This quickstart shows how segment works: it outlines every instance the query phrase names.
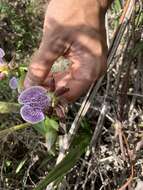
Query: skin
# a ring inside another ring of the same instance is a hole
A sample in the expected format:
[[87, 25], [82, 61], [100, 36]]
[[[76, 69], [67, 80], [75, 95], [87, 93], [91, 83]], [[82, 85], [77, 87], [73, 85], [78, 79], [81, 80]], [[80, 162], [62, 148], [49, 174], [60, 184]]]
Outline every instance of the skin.
[[[33, 85], [38, 85], [47, 86], [49, 80], [54, 77], [56, 84], [56, 89], [61, 87], [65, 87], [70, 88], [68, 92], [64, 94], [64, 97], [70, 102], [74, 101], [82, 95], [86, 93], [92, 83], [98, 79], [106, 70], [107, 54], [106, 34], [105, 27], [105, 14], [108, 7], [111, 4], [112, 0], [62, 0], [62, 4], [60, 0], [52, 0], [49, 4], [46, 11], [42, 37], [39, 49], [35, 53], [29, 66], [27, 75], [24, 84], [26, 88]], [[52, 66], [57, 58], [61, 56], [65, 56], [71, 63], [69, 67], [66, 71], [52, 74], [50, 71]]]

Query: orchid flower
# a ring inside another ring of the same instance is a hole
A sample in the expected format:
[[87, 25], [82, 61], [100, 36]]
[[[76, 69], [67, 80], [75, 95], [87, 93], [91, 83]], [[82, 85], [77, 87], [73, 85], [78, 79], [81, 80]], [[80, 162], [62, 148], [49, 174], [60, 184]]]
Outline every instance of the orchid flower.
[[23, 119], [28, 122], [32, 124], [35, 124], [40, 122], [44, 120], [45, 118], [44, 112], [47, 110], [50, 105], [51, 101], [50, 95], [49, 97], [46, 89], [40, 86], [33, 86], [23, 91], [20, 95], [18, 99], [18, 102], [22, 105], [23, 105], [20, 111], [20, 113]]

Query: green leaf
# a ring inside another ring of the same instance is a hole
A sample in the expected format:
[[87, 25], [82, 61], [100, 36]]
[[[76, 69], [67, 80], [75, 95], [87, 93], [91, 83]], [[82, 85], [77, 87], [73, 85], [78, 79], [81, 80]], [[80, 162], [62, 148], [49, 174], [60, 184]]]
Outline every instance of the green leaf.
[[84, 117], [83, 120], [81, 122], [81, 126], [83, 130], [83, 132], [85, 132], [89, 134], [92, 134], [91, 126], [90, 125], [88, 121], [88, 119], [87, 121]]
[[46, 136], [45, 134], [46, 138], [46, 144], [48, 151], [50, 151], [55, 143], [57, 139], [58, 133], [57, 135], [57, 131], [51, 128], [46, 132]]
[[25, 160], [22, 160], [19, 164], [16, 169], [16, 172], [14, 173], [18, 174], [24, 165], [27, 159], [23, 159]]
[[46, 117], [45, 123], [46, 133], [45, 135], [46, 139], [46, 144], [48, 151], [52, 151], [52, 149], [53, 149], [57, 139], [58, 134], [57, 133], [59, 126], [59, 125], [54, 119]]
[[69, 150], [69, 152], [61, 162], [57, 165], [56, 165], [54, 169], [49, 172], [49, 173], [40, 183], [36, 188], [33, 189], [35, 190], [44, 190], [47, 186], [47, 185], [56, 180], [60, 177], [66, 174], [76, 163], [80, 157], [85, 151], [85, 150], [89, 143], [89, 139], [88, 141], [86, 140], [82, 140], [78, 146], [76, 146], [76, 148]]
[[39, 169], [44, 168], [47, 164], [48, 162], [53, 160], [54, 159], [53, 155], [49, 154], [49, 151], [47, 154], [40, 164], [38, 168]]
[[57, 139], [58, 134], [57, 133], [58, 127], [58, 123], [52, 119], [51, 119], [47, 117], [46, 120], [34, 125], [34, 127], [38, 132], [44, 136], [46, 140], [46, 144], [48, 151], [50, 151], [55, 143]]
[[14, 113], [18, 113], [20, 109], [20, 105], [17, 103], [2, 102], [0, 102], [0, 114]]
[[45, 124], [48, 129], [50, 127], [56, 130], [57, 132], [59, 128], [59, 126], [58, 122], [51, 118], [46, 117]]
[[26, 65], [22, 64], [19, 68], [21, 74], [22, 76], [25, 72], [26, 71], [28, 70]]
[[34, 125], [33, 124], [34, 129], [38, 131], [41, 135], [45, 136], [51, 129], [53, 129], [57, 131], [58, 131], [59, 126], [58, 122], [57, 122], [53, 119], [46, 117], [46, 120]]
[[45, 136], [46, 132], [45, 122], [43, 121], [41, 122], [33, 125], [33, 126], [36, 131], [42, 135]]
[[19, 78], [18, 85], [18, 92], [20, 92], [24, 90], [24, 82], [26, 73], [22, 73], [21, 77]]
[[58, 131], [59, 126], [58, 122], [57, 122], [53, 119], [46, 117], [46, 120], [41, 122], [34, 125], [34, 127], [40, 134], [45, 135], [48, 131], [49, 133], [49, 130], [53, 129], [57, 131]]
[[120, 0], [116, 0], [114, 4], [114, 6], [116, 13], [119, 13], [121, 10], [121, 5]]

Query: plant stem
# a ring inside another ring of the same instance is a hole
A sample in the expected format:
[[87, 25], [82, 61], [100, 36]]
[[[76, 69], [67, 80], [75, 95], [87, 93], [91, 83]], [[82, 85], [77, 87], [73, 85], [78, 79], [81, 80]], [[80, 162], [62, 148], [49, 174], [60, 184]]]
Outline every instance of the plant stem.
[[18, 113], [20, 109], [20, 105], [17, 103], [2, 102], [0, 100], [0, 114], [13, 113]]
[[12, 133], [18, 130], [24, 129], [29, 127], [32, 126], [31, 124], [27, 123], [22, 123], [24, 124], [17, 125], [4, 130], [0, 131], [0, 138], [2, 138], [7, 135]]

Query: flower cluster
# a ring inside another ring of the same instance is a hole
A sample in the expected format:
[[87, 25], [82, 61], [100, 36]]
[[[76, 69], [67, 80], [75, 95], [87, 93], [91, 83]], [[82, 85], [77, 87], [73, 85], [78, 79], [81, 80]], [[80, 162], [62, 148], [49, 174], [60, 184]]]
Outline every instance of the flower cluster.
[[[5, 55], [5, 54], [4, 50], [0, 48], [0, 80], [2, 80], [6, 78], [6, 76], [10, 75], [9, 85], [12, 90], [18, 89], [19, 81], [15, 76], [14, 76], [16, 72], [12, 72], [19, 67], [18, 66], [18, 65], [14, 63], [10, 62], [9, 64], [5, 63], [4, 64], [3, 58]], [[12, 78], [11, 76], [12, 74]]]

